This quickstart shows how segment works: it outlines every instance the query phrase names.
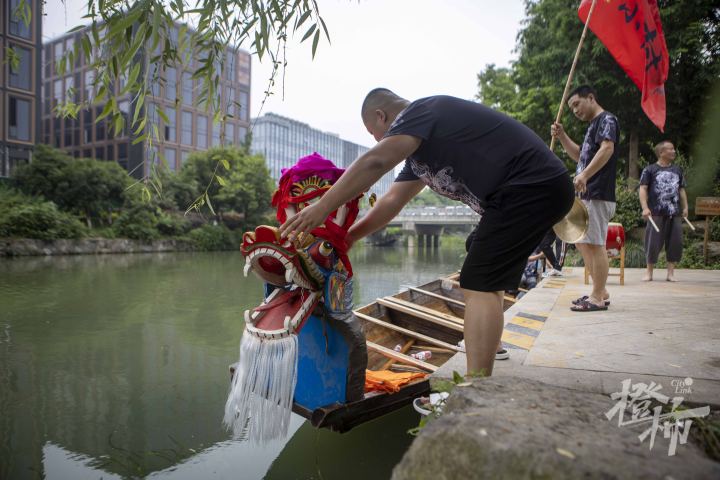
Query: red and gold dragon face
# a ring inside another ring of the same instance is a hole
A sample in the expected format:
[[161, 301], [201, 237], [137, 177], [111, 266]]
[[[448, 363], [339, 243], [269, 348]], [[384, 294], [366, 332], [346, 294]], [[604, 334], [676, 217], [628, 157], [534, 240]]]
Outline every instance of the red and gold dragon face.
[[[346, 308], [346, 282], [352, 275], [352, 268], [347, 255], [346, 233], [357, 217], [359, 196], [339, 208], [327, 217], [323, 225], [293, 241], [280, 237], [279, 228], [270, 226], [259, 226], [253, 231], [244, 233], [241, 251], [246, 260], [245, 275], [251, 270], [274, 289], [260, 306], [245, 312], [246, 327], [250, 333], [263, 338], [282, 338], [298, 331], [321, 301], [329, 311], [341, 311]], [[272, 202], [277, 209], [277, 219], [281, 224], [288, 218], [319, 199], [337, 180], [344, 170], [338, 168], [330, 161], [316, 154], [301, 158], [293, 168], [284, 170]]]

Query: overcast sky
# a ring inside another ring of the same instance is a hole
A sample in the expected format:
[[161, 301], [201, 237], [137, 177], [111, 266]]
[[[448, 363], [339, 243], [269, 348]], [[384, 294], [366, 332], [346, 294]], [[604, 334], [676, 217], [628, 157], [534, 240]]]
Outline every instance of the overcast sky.
[[[282, 79], [278, 79], [274, 93], [263, 107], [263, 113], [272, 112], [301, 121], [324, 131], [337, 133], [343, 138], [368, 146], [375, 143], [360, 122], [359, 109], [365, 94], [374, 87], [383, 86], [410, 100], [434, 94], [447, 94], [472, 100], [477, 92], [477, 73], [490, 63], [505, 67], [515, 57], [513, 51], [524, 11], [522, 0], [318, 0], [320, 11], [329, 29], [332, 44], [321, 40], [315, 59], [311, 60], [310, 41], [298, 46], [302, 33], [295, 38], [287, 52], [288, 65], [285, 74], [283, 97]], [[45, 39], [55, 37], [80, 23], [87, 0], [48, 0], [42, 33]], [[252, 57], [251, 116], [257, 116], [270, 73], [269, 62], [260, 63]]]

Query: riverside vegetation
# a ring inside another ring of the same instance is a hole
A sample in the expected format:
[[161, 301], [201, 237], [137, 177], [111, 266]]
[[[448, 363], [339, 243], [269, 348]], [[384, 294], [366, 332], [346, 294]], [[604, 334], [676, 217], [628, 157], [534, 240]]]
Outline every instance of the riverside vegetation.
[[[135, 182], [116, 162], [104, 162], [91, 159], [75, 159], [56, 149], [42, 145], [37, 145], [32, 163], [18, 167], [7, 182], [0, 184], [0, 238], [28, 238], [41, 240], [78, 239], [93, 237], [110, 238], [125, 238], [146, 242], [161, 239], [176, 239], [186, 243], [194, 250], [229, 250], [238, 248], [243, 231], [260, 223], [274, 224], [275, 220], [270, 207], [270, 200], [274, 185], [262, 157], [250, 155], [242, 148], [217, 148], [192, 154], [178, 172], [173, 172], [159, 164], [151, 181]], [[186, 214], [186, 208], [205, 190], [213, 204]], [[221, 186], [213, 171], [219, 162], [226, 167]], [[143, 195], [149, 188], [153, 195]]]

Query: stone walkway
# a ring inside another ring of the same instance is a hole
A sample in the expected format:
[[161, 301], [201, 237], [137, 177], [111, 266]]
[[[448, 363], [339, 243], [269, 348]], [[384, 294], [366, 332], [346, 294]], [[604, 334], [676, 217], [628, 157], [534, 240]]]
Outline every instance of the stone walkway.
[[[494, 375], [522, 377], [587, 392], [610, 394], [621, 390], [623, 380], [630, 379], [633, 384], [653, 381], [662, 386], [661, 392], [670, 397], [683, 396], [686, 403], [720, 407], [720, 271], [700, 270], [680, 270], [676, 272], [677, 283], [665, 282], [665, 270], [657, 270], [655, 277], [661, 281], [641, 282], [644, 269], [625, 269], [625, 285], [620, 287], [618, 276], [611, 276], [608, 283], [611, 305], [607, 311], [580, 313], [570, 311], [571, 300], [590, 292], [590, 286], [583, 283], [583, 268], [567, 269], [563, 278], [546, 279], [505, 313], [505, 329], [503, 340], [512, 353], [509, 360], [496, 362]], [[451, 378], [453, 370], [465, 373], [465, 355], [458, 354], [435, 373], [436, 377]]]

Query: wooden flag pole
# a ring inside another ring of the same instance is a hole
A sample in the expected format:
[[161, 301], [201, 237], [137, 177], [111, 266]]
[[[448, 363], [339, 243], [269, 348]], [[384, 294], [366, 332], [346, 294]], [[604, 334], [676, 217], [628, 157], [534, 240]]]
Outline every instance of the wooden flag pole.
[[[588, 16], [579, 42], [575, 54], [571, 68], [564, 90], [556, 118], [555, 123], [559, 123], [561, 118], [565, 103], [566, 103], [568, 93], [572, 80], [580, 52], [582, 47], [595, 5], [597, 4], [597, 0], [593, 0], [592, 4], [588, 13]], [[550, 146], [550, 150], [554, 149], [556, 137], [552, 137]]]

